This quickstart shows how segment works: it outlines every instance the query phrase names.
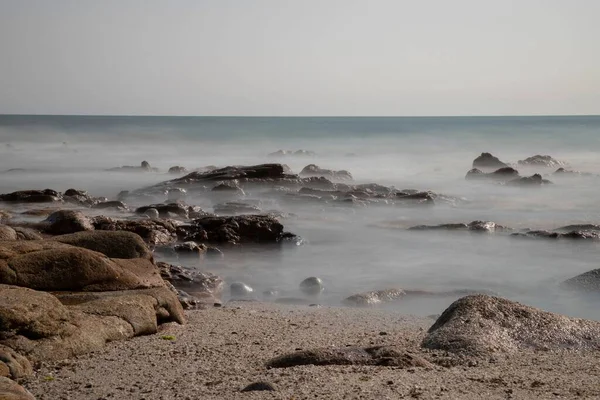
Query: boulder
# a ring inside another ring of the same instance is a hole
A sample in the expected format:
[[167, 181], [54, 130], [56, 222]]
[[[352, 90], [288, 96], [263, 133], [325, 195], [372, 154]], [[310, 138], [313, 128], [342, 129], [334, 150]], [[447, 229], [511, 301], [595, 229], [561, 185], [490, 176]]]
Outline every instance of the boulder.
[[291, 234], [284, 233], [282, 224], [276, 219], [270, 216], [264, 215], [239, 215], [241, 216], [217, 217], [207, 217], [194, 220], [192, 226], [180, 228], [187, 231], [185, 240], [193, 240], [198, 242], [239, 244], [240, 243], [277, 243]]
[[172, 166], [174, 167], [170, 167], [168, 171], [169, 174], [180, 175], [188, 172], [188, 171], [185, 167], [181, 166]]
[[[44, 242], [28, 241], [29, 246], [24, 249], [18, 242], [0, 242], [0, 283], [31, 288], [36, 290], [57, 291], [100, 291], [137, 289], [163, 286], [164, 283], [156, 266], [148, 259], [139, 258], [133, 259], [111, 259], [100, 253], [82, 248], [71, 247], [57, 242], [55, 248], [43, 248], [49, 245]], [[39, 249], [34, 249], [37, 243]]]
[[484, 152], [473, 161], [472, 167], [482, 170], [496, 170], [500, 168], [508, 167], [508, 165], [500, 160], [496, 157], [489, 153]]
[[17, 240], [18, 240], [17, 232], [11, 227], [3, 225], [0, 225], [0, 241]]
[[314, 177], [324, 177], [329, 178], [335, 180], [353, 180], [352, 175], [348, 171], [344, 170], [337, 171], [326, 169], [321, 168], [314, 164], [310, 164], [303, 168], [299, 175], [301, 176]]
[[65, 235], [55, 236], [53, 240], [70, 245], [87, 249], [101, 253], [111, 258], [128, 259], [142, 258], [151, 260], [153, 256], [151, 251], [140, 236], [132, 232], [122, 231], [89, 231]]
[[5, 377], [0, 376], [0, 400], [35, 400], [34, 396], [28, 391], [20, 385], [14, 381]]
[[527, 350], [600, 350], [600, 322], [568, 317], [548, 312], [505, 299], [486, 295], [473, 295], [461, 298], [450, 305], [442, 314], [428, 331], [422, 343], [423, 348], [439, 349], [455, 353], [482, 355], [498, 352], [512, 353]]
[[57, 202], [62, 201], [62, 196], [57, 192], [53, 190], [49, 189], [43, 190], [29, 190], [19, 191], [7, 194], [0, 194], [0, 201], [6, 202], [21, 203], [38, 203]]
[[284, 368], [305, 365], [315, 365], [319, 366], [332, 365], [368, 365], [391, 366], [403, 368], [417, 367], [432, 368], [433, 365], [418, 355], [405, 350], [389, 346], [376, 346], [372, 347], [364, 347], [322, 348], [300, 351], [273, 358], [266, 363], [267, 368]]
[[44, 231], [50, 234], [57, 235], [68, 234], [77, 232], [95, 230], [89, 217], [85, 216], [82, 212], [70, 210], [61, 210], [50, 214], [46, 220], [42, 223]]
[[[14, 350], [4, 345], [0, 345], [0, 376], [12, 379], [20, 379], [32, 375], [33, 371], [31, 364], [28, 359], [14, 351]], [[0, 393], [0, 399], [2, 398]]]
[[527, 166], [552, 168], [563, 167], [567, 165], [566, 163], [557, 160], [548, 155], [534, 155], [536, 156], [529, 157], [524, 160], [519, 160], [517, 165]]
[[177, 227], [172, 221], [166, 220], [149, 219], [129, 220], [118, 220], [102, 216], [92, 218], [93, 225], [96, 230], [111, 231], [125, 231], [132, 232], [140, 236], [147, 244], [154, 245], [164, 245], [174, 242], [177, 238]]

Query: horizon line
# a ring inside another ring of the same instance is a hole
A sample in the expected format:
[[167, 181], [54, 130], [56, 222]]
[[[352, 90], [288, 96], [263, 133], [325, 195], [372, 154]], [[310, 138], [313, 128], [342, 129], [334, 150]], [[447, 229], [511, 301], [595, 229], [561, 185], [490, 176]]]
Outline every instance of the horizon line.
[[474, 114], [470, 115], [466, 114], [460, 115], [197, 115], [175, 114], [46, 114], [6, 113], [0, 113], [0, 117], [13, 116], [55, 117], [127, 117], [131, 118], [140, 117], [146, 117], [163, 118], [167, 117], [174, 118], [478, 118], [501, 117], [600, 117], [600, 114]]

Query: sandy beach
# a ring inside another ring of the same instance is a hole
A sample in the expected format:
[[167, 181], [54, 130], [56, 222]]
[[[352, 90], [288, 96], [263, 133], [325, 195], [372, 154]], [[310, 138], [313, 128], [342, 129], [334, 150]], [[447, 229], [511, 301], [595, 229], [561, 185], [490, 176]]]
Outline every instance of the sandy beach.
[[[408, 316], [388, 310], [277, 305], [254, 302], [231, 302], [222, 307], [203, 310], [187, 311], [188, 325], [167, 324], [156, 334], [108, 344], [100, 351], [61, 362], [43, 364], [24, 385], [38, 399], [163, 399], [387, 399], [408, 398], [431, 399], [508, 399], [600, 398], [600, 365], [598, 352], [524, 352], [507, 356], [499, 354], [491, 357], [456, 360], [459, 365], [440, 361], [453, 359], [442, 353], [420, 350], [420, 342], [434, 319]], [[318, 366], [310, 365], [287, 368], [265, 368], [265, 362], [274, 357], [295, 351], [323, 347], [368, 346], [393, 345], [418, 355], [432, 362], [432, 368], [406, 368], [379, 366]], [[247, 385], [261, 381], [272, 383], [276, 391], [240, 392]]]

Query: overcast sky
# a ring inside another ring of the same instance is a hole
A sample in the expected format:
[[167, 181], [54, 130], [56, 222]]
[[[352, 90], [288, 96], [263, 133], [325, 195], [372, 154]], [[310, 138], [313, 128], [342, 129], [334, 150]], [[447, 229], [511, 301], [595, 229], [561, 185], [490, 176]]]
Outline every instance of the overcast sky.
[[0, 113], [170, 115], [488, 115], [527, 114], [600, 114], [600, 0], [411, 0], [213, 0], [97, 0], [0, 0]]

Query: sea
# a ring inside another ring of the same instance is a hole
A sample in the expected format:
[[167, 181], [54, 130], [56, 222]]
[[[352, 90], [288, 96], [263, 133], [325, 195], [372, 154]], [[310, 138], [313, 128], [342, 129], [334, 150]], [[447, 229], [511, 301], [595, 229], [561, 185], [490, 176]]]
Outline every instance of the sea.
[[[246, 199], [282, 213], [284, 229], [300, 236], [302, 241], [293, 245], [258, 247], [226, 252], [223, 259], [186, 259], [168, 260], [222, 276], [226, 282], [245, 282], [259, 294], [274, 287], [293, 296], [302, 280], [313, 275], [322, 279], [325, 289], [316, 303], [337, 307], [345, 297], [356, 293], [393, 287], [427, 291], [480, 290], [570, 316], [600, 319], [599, 294], [581, 294], [561, 288], [562, 281], [599, 267], [600, 242], [592, 240], [560, 240], [515, 238], [507, 232], [487, 233], [452, 231], [409, 231], [410, 226], [490, 220], [517, 231], [527, 229], [552, 229], [571, 224], [600, 224], [600, 177], [600, 131], [600, 116], [412, 117], [248, 117], [58, 116], [0, 115], [0, 193], [29, 189], [85, 189], [92, 195], [115, 199], [120, 191], [138, 189], [174, 178], [166, 172], [172, 166], [183, 166], [191, 170], [208, 166], [249, 165], [278, 162], [287, 164], [296, 174], [310, 163], [328, 169], [350, 171], [356, 183], [376, 183], [402, 189], [428, 190], [457, 198], [455, 202], [439, 203], [432, 207], [282, 203], [246, 192]], [[523, 176], [538, 172], [554, 184], [527, 188], [464, 180], [475, 156], [488, 151], [509, 164], [540, 153], [568, 163], [568, 169], [591, 173], [587, 176], [558, 177], [552, 169], [518, 168]], [[423, 315], [440, 314], [454, 299], [443, 297], [417, 297], [385, 305], [410, 314]], [[158, 171], [127, 173], [106, 170], [125, 165], [138, 166], [145, 160]], [[199, 195], [184, 200], [211, 212], [214, 204]], [[305, 150], [313, 153], [305, 155], [272, 156], [277, 150]]]

